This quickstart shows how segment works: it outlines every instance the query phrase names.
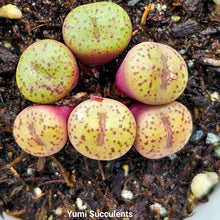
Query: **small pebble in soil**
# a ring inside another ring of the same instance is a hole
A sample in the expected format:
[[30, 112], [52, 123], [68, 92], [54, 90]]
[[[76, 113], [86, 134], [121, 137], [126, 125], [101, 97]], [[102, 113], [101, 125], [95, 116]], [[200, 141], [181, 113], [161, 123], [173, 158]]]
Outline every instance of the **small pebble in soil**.
[[4, 45], [4, 47], [8, 48], [7, 49], [13, 46], [11, 44], [10, 42], [5, 42]]
[[177, 155], [175, 153], [168, 156], [172, 162], [173, 161], [177, 158]]
[[31, 175], [30, 176], [33, 174], [34, 170], [33, 168], [27, 168], [27, 175]]
[[218, 157], [220, 157], [220, 144], [217, 144], [214, 149], [214, 154]]
[[141, 0], [129, 0], [128, 2], [128, 6], [133, 6], [139, 2]]
[[56, 163], [52, 161], [51, 162], [51, 166], [54, 167], [58, 167], [57, 163]]
[[126, 200], [132, 200], [133, 198], [133, 193], [130, 191], [126, 189], [123, 189], [121, 193], [122, 198]]
[[167, 11], [167, 5], [163, 4], [161, 7], [162, 11]]
[[206, 172], [204, 173], [200, 173], [193, 177], [191, 184], [191, 190], [193, 194], [197, 199], [201, 199], [207, 195], [213, 187], [217, 185], [219, 182], [219, 177], [217, 173], [213, 172]]
[[5, 5], [0, 8], [0, 17], [3, 17], [11, 19], [20, 19], [22, 17], [22, 13], [20, 9], [15, 5], [9, 4]]
[[167, 210], [160, 204], [156, 202], [154, 204], [150, 205], [150, 209], [153, 211], [158, 213], [161, 217], [165, 217], [167, 214]]
[[208, 133], [206, 139], [206, 144], [211, 144], [215, 145], [219, 143], [220, 141], [220, 136], [217, 135], [213, 133]]
[[82, 199], [78, 197], [76, 200], [76, 205], [79, 210], [83, 210], [87, 209], [87, 205], [85, 203], [84, 205]]
[[187, 63], [188, 67], [190, 68], [194, 67], [195, 62], [193, 60], [189, 60]]
[[196, 141], [200, 140], [203, 136], [204, 134], [203, 130], [197, 130], [195, 131], [194, 131], [190, 139], [192, 141]]
[[57, 215], [61, 215], [63, 211], [62, 208], [63, 207], [57, 207], [57, 208], [54, 213]]
[[179, 22], [181, 18], [181, 17], [176, 15], [172, 15], [171, 18], [174, 22]]
[[34, 188], [34, 193], [36, 197], [41, 195], [42, 194], [42, 190], [38, 187], [36, 188]]
[[210, 94], [211, 100], [211, 101], [215, 102], [216, 101], [220, 101], [220, 96], [218, 92], [214, 92]]
[[160, 13], [163, 11], [166, 11], [167, 9], [167, 5], [164, 5], [160, 3], [157, 3], [156, 6], [157, 11]]

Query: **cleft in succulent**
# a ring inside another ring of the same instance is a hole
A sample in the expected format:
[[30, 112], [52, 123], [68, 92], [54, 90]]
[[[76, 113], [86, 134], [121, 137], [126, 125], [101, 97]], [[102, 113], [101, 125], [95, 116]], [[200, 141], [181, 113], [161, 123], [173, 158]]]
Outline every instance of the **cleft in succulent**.
[[23, 150], [32, 155], [42, 157], [49, 156], [54, 154], [61, 150], [64, 146], [67, 140], [67, 123], [68, 117], [71, 112], [73, 108], [65, 107], [61, 107], [46, 105], [37, 105], [35, 106], [31, 106], [26, 108], [19, 113], [14, 122], [13, 129], [13, 134], [16, 142]]
[[106, 113], [102, 112], [98, 114], [99, 122], [99, 129], [98, 138], [97, 142], [99, 146], [102, 146], [104, 143], [105, 132], [106, 128], [105, 129], [106, 123], [106, 117], [107, 119]]
[[99, 41], [100, 43], [100, 34], [99, 27], [98, 26], [96, 17], [91, 17], [90, 15], [91, 22], [92, 20], [93, 28], [94, 28], [93, 33], [98, 43]]
[[119, 102], [113, 99], [91, 96], [91, 98], [79, 104], [72, 112], [68, 120], [68, 133], [70, 141], [75, 149], [85, 156], [92, 159], [101, 160], [112, 160], [122, 156], [132, 147], [136, 134], [136, 123], [134, 118], [131, 112], [126, 106]]

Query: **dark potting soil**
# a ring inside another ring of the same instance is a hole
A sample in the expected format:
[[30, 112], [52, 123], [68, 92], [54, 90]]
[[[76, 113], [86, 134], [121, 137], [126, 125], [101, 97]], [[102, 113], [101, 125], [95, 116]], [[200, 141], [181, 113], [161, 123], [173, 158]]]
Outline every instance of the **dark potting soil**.
[[[69, 141], [60, 152], [46, 159], [40, 170], [38, 165], [38, 158], [28, 155], [23, 155], [24, 159], [17, 163], [8, 164], [21, 155], [22, 151], [15, 142], [12, 133], [13, 122], [17, 114], [24, 108], [33, 104], [22, 96], [18, 90], [15, 80], [16, 67], [21, 54], [28, 46], [38, 40], [49, 38], [63, 42], [62, 33], [62, 25], [65, 17], [74, 7], [95, 1], [77, 0], [64, 1], [60, 0], [0, 0], [0, 6], [10, 3], [17, 5], [23, 12], [22, 18], [17, 20], [0, 18], [0, 129], [0, 212], [5, 211], [24, 220], [42, 220], [50, 218], [56, 220], [70, 219], [67, 211], [79, 212], [80, 205], [75, 203], [80, 197], [87, 210], [94, 210], [98, 212], [132, 212], [134, 216], [130, 219], [162, 219], [166, 216], [170, 219], [182, 219], [192, 214], [196, 202], [190, 192], [190, 183], [196, 174], [206, 171], [214, 171], [220, 174], [220, 160], [216, 154], [214, 145], [206, 142], [207, 133], [220, 134], [220, 101], [213, 98], [213, 94], [220, 91], [220, 64], [219, 60], [220, 48], [220, 25], [217, 10], [212, 0], [171, 0], [152, 1], [151, 9], [147, 15], [146, 24], [140, 25], [142, 16], [150, 1], [146, 0], [112, 0], [127, 11], [132, 21], [134, 34], [127, 49], [110, 63], [100, 66], [89, 66], [79, 63], [80, 69], [80, 76], [79, 83], [68, 96], [53, 104], [60, 105], [75, 106], [93, 94], [118, 100], [129, 106], [134, 101], [120, 93], [114, 83], [117, 69], [130, 48], [143, 41], [153, 41], [170, 45], [182, 54], [188, 66], [189, 74], [189, 81], [184, 93], [177, 99], [189, 109], [193, 116], [194, 132], [200, 135], [191, 139], [183, 149], [171, 157], [155, 160], [147, 159], [138, 154], [134, 148], [121, 158], [107, 162], [99, 162], [85, 158], [73, 149]], [[149, 207], [157, 202], [166, 209], [167, 213], [163, 216], [156, 210]], [[133, 198], [124, 199], [121, 195], [123, 189], [132, 192]], [[38, 197], [33, 191], [39, 187], [42, 192]], [[198, 202], [208, 202], [207, 196]], [[62, 213], [58, 215], [59, 208], [62, 208]], [[89, 215], [83, 219], [93, 219]], [[127, 168], [129, 175], [124, 175]], [[65, 180], [63, 173], [67, 176]]]

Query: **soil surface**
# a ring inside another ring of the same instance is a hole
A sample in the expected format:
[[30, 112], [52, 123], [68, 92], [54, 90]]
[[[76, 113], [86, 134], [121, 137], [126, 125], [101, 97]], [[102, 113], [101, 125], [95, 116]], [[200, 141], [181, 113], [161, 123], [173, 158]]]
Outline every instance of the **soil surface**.
[[[194, 125], [194, 134], [187, 145], [183, 149], [171, 157], [155, 160], [147, 159], [138, 154], [134, 148], [121, 158], [107, 162], [100, 162], [85, 158], [74, 150], [69, 141], [61, 151], [52, 157], [46, 157], [44, 166], [40, 168], [38, 158], [28, 155], [24, 155], [14, 140], [12, 133], [13, 122], [17, 114], [24, 108], [33, 104], [22, 96], [18, 90], [15, 80], [16, 67], [21, 54], [28, 46], [38, 40], [49, 38], [63, 42], [62, 33], [62, 25], [65, 17], [74, 7], [94, 1], [82, 0], [38, 0], [34, 1], [28, 0], [0, 0], [0, 6], [10, 3], [17, 5], [22, 11], [23, 17], [17, 20], [4, 18], [0, 18], [0, 128], [0, 212], [5, 211], [24, 220], [39, 220], [50, 219], [57, 220], [70, 219], [67, 211], [78, 212], [84, 210], [93, 210], [99, 212], [111, 212], [115, 211], [119, 213], [132, 212], [132, 219], [162, 219], [166, 218], [179, 220], [192, 214], [194, 206], [197, 202], [190, 193], [190, 184], [195, 174], [207, 171], [214, 171], [220, 174], [220, 160], [216, 154], [214, 145], [206, 140], [209, 132], [219, 136], [220, 130], [220, 101], [214, 96], [220, 87], [220, 64], [219, 60], [220, 48], [219, 38], [220, 26], [218, 12], [213, 0], [170, 0], [152, 1], [151, 9], [146, 17], [146, 24], [140, 24], [142, 15], [150, 2], [146, 0], [131, 0], [127, 1], [117, 0], [112, 1], [122, 6], [128, 13], [132, 21], [134, 34], [129, 45], [126, 50], [110, 63], [100, 66], [89, 66], [79, 63], [80, 69], [80, 76], [79, 83], [68, 96], [53, 104], [60, 105], [74, 106], [86, 99], [92, 94], [116, 99], [129, 106], [133, 101], [119, 92], [115, 85], [115, 74], [127, 51], [135, 45], [144, 41], [152, 41], [167, 44], [171, 46], [181, 53], [188, 66], [189, 74], [189, 81], [187, 87], [178, 100], [186, 106], [192, 114]], [[165, 214], [156, 210], [151, 205], [159, 202], [166, 210]], [[132, 195], [126, 199], [122, 196], [122, 190], [127, 190]], [[10, 163], [21, 155], [25, 158], [19, 162], [11, 164]], [[36, 196], [36, 190], [39, 186], [41, 194]], [[198, 202], [208, 202], [207, 196]], [[93, 219], [88, 216], [82, 219]], [[110, 219], [120, 219], [116, 217]], [[100, 217], [96, 219], [105, 219]]]

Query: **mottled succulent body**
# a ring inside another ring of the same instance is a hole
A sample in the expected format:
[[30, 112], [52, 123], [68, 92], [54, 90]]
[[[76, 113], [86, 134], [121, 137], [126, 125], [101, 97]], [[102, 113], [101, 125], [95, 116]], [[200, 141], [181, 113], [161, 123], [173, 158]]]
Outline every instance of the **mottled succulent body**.
[[148, 105], [141, 103], [133, 104], [130, 108], [135, 117], [137, 125], [137, 136], [134, 145], [138, 152], [144, 157], [152, 159], [156, 159], [164, 157], [174, 153], [180, 150], [188, 141], [191, 135], [192, 129], [192, 121], [191, 114], [185, 106], [178, 102], [175, 101], [168, 104], [153, 106]]
[[78, 105], [72, 112], [69, 118], [68, 123], [68, 128], [69, 138], [74, 148], [86, 157], [98, 160], [112, 160], [117, 158], [123, 155], [132, 147], [136, 134], [136, 123], [134, 118], [131, 112], [126, 106], [119, 102], [115, 100], [106, 98], [96, 97], [92, 96], [90, 99], [83, 102]]
[[59, 107], [47, 105], [37, 105], [35, 106], [31, 106], [26, 108], [19, 113], [14, 122], [13, 130], [13, 134], [15, 139], [17, 143], [23, 150], [32, 155], [42, 157], [49, 156], [61, 150], [64, 146], [67, 140], [68, 135], [67, 130], [67, 123], [68, 117], [72, 110], [72, 108], [66, 107]]
[[114, 3], [110, 2], [98, 2], [83, 5], [78, 7], [74, 9], [69, 13], [65, 19], [63, 26], [63, 36], [65, 43], [73, 52], [80, 60], [87, 64], [102, 64], [106, 63], [110, 61], [123, 51], [128, 44], [130, 40], [132, 32], [132, 28], [130, 19], [128, 15], [124, 9], [118, 5]]
[[117, 72], [116, 79], [116, 83], [119, 89], [126, 95], [143, 103], [152, 105], [165, 104], [175, 100], [182, 94], [186, 86], [188, 79], [188, 73], [186, 64], [184, 60], [178, 52], [172, 48], [166, 45], [158, 43], [148, 42], [144, 42], [137, 45], [130, 50], [126, 56], [124, 60], [120, 66]]
[[78, 67], [75, 59], [71, 51], [63, 44], [57, 41], [49, 39], [45, 39], [34, 43], [27, 48], [23, 53], [20, 58], [17, 68], [16, 75], [16, 79], [18, 87], [21, 93], [29, 100], [34, 102], [43, 104], [50, 103], [54, 102], [60, 99], [66, 95], [76, 86], [78, 79]]

